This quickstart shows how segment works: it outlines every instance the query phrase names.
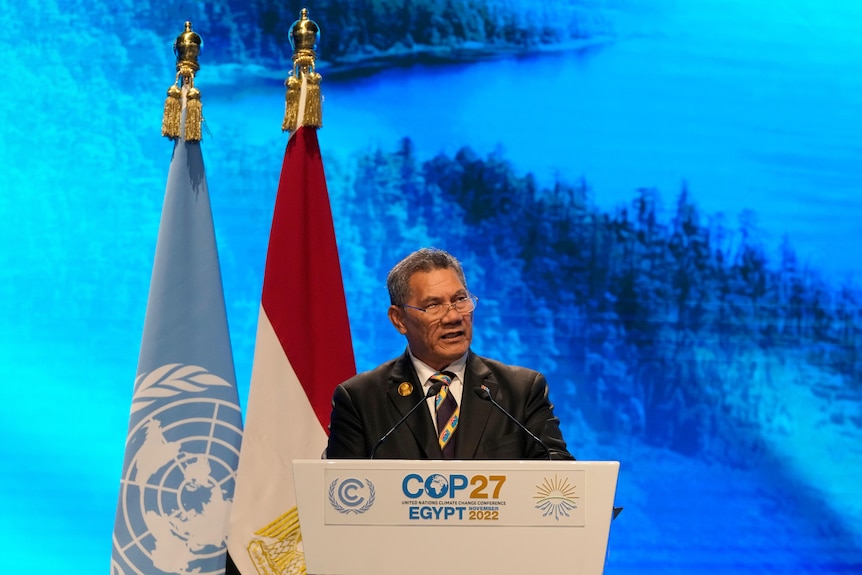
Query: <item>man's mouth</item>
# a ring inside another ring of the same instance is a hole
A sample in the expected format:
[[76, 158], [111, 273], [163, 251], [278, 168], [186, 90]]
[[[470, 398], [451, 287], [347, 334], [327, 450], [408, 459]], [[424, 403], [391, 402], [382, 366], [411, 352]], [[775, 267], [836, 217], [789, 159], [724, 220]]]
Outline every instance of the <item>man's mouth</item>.
[[463, 332], [459, 331], [457, 332], [451, 332], [443, 335], [442, 334], [441, 339], [447, 340], [445, 339], [454, 339], [463, 336]]

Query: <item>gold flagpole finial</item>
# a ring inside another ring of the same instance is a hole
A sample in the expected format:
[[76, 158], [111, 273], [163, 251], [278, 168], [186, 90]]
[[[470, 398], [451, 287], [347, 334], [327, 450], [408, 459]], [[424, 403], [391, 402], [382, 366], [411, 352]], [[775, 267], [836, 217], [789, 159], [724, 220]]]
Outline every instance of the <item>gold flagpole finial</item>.
[[285, 114], [282, 127], [283, 131], [293, 131], [302, 126], [322, 127], [322, 98], [320, 88], [321, 75], [315, 71], [316, 53], [320, 32], [318, 25], [308, 17], [308, 9], [302, 8], [300, 15], [300, 19], [294, 22], [290, 31], [290, 42], [294, 51], [292, 59], [293, 67], [285, 82], [286, 90]]
[[[195, 74], [200, 68], [198, 59], [203, 43], [201, 37], [192, 30], [191, 22], [185, 21], [185, 31], [177, 37], [173, 45], [173, 49], [176, 57], [176, 74], [175, 83], [168, 89], [163, 118], [162, 135], [172, 139], [177, 138], [183, 135], [186, 141], [201, 141], [202, 107], [200, 92], [194, 85]], [[185, 99], [186, 117], [184, 134], [181, 133], [181, 123], [183, 103]]]

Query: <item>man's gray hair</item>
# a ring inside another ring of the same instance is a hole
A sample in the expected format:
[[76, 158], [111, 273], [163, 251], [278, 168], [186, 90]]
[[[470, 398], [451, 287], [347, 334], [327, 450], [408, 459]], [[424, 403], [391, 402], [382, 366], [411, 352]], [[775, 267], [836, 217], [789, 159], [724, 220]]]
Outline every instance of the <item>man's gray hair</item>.
[[387, 277], [387, 284], [391, 305], [402, 306], [410, 296], [410, 279], [417, 272], [429, 272], [439, 269], [453, 269], [466, 290], [467, 284], [461, 263], [453, 256], [444, 250], [433, 248], [423, 248], [410, 254], [393, 267]]

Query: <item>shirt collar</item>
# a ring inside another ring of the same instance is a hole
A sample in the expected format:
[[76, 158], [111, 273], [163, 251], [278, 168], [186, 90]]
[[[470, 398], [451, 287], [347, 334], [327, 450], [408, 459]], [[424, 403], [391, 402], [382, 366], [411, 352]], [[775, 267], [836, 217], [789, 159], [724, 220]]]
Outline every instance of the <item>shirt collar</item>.
[[[408, 353], [415, 369], [419, 380], [425, 389], [429, 384], [429, 378], [438, 371], [429, 366], [424, 362], [415, 357], [408, 346]], [[440, 371], [448, 371], [454, 373], [458, 381], [463, 384], [465, 375], [467, 358], [467, 352], [465, 354]]]

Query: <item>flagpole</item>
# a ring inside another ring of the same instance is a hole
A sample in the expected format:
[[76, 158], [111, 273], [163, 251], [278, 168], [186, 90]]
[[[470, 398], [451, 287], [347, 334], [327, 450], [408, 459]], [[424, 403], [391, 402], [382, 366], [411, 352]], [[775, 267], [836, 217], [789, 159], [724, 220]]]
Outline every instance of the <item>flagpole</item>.
[[320, 86], [322, 77], [315, 69], [317, 56], [316, 51], [320, 36], [320, 30], [317, 24], [309, 18], [307, 8], [302, 8], [299, 19], [292, 26], [290, 39], [294, 52], [292, 57], [293, 67], [286, 80], [285, 113], [281, 129], [292, 134], [300, 127], [322, 128], [322, 96]]
[[181, 138], [187, 142], [197, 142], [201, 141], [202, 111], [201, 93], [194, 85], [195, 76], [200, 68], [198, 60], [202, 45], [202, 38], [192, 28], [191, 22], [185, 21], [185, 31], [179, 35], [174, 43], [174, 52], [176, 56], [176, 73], [175, 82], [168, 89], [164, 107], [162, 127], [162, 135], [171, 139]]
[[292, 462], [296, 459], [320, 458], [326, 446], [331, 400], [335, 387], [356, 373], [346, 305], [329, 198], [316, 130], [322, 125], [321, 76], [315, 70], [319, 29], [303, 8], [289, 35], [294, 49], [292, 68], [286, 81], [285, 114], [281, 128], [289, 133], [275, 204], [266, 261], [245, 428], [229, 537], [228, 574], [261, 575], [272, 573], [305, 573], [305, 564], [294, 490]]
[[166, 103], [162, 131], [174, 144], [165, 190], [133, 394], [113, 537], [111, 574], [199, 573], [217, 575], [225, 571], [228, 526], [242, 435], [242, 424], [213, 219], [200, 142], [201, 100], [194, 83], [202, 40], [186, 21], [184, 32], [178, 36], [173, 49], [177, 57], [177, 74]]

